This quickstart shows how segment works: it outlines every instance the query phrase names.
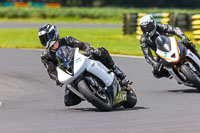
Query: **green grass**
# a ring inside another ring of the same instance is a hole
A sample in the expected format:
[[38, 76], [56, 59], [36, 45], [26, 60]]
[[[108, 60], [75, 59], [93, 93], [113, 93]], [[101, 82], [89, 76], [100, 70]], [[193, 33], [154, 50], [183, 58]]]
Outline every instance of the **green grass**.
[[[131, 35], [123, 36], [122, 29], [80, 29], [60, 28], [59, 30], [61, 38], [67, 35], [70, 35], [76, 38], [81, 41], [90, 43], [93, 47], [97, 48], [98, 47], [102, 47], [102, 46], [108, 49], [110, 53], [116, 54], [137, 55], [142, 55], [142, 53], [140, 47], [139, 41], [135, 39], [135, 35]], [[38, 33], [38, 29], [32, 28], [30, 29], [1, 29], [0, 36], [1, 36], [0, 43], [0, 47], [5, 48], [43, 48], [40, 43], [37, 35]]]
[[[61, 37], [65, 37], [67, 35], [71, 35], [71, 36], [76, 38], [81, 41], [90, 43], [93, 47], [97, 48], [98, 47], [105, 47], [110, 53], [115, 54], [133, 55], [142, 56], [143, 54], [141, 50], [139, 40], [136, 39], [135, 34], [131, 35], [128, 35], [124, 36], [121, 29], [83, 29], [61, 28], [59, 29], [60, 35]], [[34, 28], [30, 28], [32, 29], [1, 29], [0, 36], [1, 36], [0, 43], [0, 47], [3, 48], [36, 48], [40, 49], [43, 48], [40, 43], [37, 35], [38, 33], [38, 29]], [[186, 34], [190, 37], [191, 37], [191, 32], [187, 32]], [[200, 47], [198, 44], [197, 47], [200, 52]]]

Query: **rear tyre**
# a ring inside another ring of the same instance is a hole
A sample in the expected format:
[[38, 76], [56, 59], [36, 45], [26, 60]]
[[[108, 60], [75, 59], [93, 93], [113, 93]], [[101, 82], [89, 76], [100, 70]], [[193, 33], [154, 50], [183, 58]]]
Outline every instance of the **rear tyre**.
[[110, 100], [107, 94], [99, 94], [94, 88], [90, 87], [86, 84], [85, 80], [81, 80], [77, 85], [79, 89], [79, 90], [87, 100], [89, 102], [94, 106], [100, 110], [103, 111], [108, 111], [112, 109], [112, 105]]
[[135, 92], [131, 89], [132, 90], [128, 90], [127, 93], [127, 100], [123, 105], [124, 108], [132, 108], [136, 105], [137, 101], [137, 98]]
[[181, 72], [185, 75], [187, 79], [190, 83], [194, 84], [194, 87], [198, 89], [200, 92], [200, 78], [196, 73], [191, 70], [189, 66], [185, 65], [182, 65], [181, 68]]

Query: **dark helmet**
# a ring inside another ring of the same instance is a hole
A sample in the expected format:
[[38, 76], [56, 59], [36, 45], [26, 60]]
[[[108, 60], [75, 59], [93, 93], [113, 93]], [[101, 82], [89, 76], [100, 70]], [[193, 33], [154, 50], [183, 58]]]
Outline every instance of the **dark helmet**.
[[47, 24], [43, 25], [41, 28], [40, 26], [38, 34], [41, 44], [47, 49], [48, 49], [53, 46], [55, 42], [59, 39], [59, 35], [58, 30], [55, 25], [51, 24]]
[[156, 23], [156, 22], [153, 17], [154, 16], [148, 15], [145, 16], [141, 18], [139, 23], [142, 31], [145, 35], [149, 36], [153, 36], [154, 35], [156, 31], [156, 26], [157, 28]]

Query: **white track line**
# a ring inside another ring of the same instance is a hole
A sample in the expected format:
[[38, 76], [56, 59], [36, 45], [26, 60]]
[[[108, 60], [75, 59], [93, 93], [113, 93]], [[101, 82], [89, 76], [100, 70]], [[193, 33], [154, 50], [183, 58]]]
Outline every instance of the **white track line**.
[[122, 55], [115, 54], [111, 54], [111, 56], [115, 57], [119, 57], [130, 58], [145, 58], [142, 56], [134, 56]]
[[2, 104], [2, 103], [0, 100], [0, 108]]
[[[139, 58], [137, 59], [141, 58], [145, 58], [142, 56], [135, 56], [123, 55], [115, 54], [111, 54], [111, 56], [116, 57], [130, 58]], [[38, 51], [44, 51], [44, 49], [26, 49], [22, 48], [21, 50], [25, 50]]]

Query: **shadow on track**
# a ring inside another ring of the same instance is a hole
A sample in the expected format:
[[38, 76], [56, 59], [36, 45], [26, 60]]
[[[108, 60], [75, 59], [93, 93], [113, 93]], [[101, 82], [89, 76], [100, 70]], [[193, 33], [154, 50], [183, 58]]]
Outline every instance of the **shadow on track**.
[[181, 93], [200, 93], [200, 91], [196, 89], [181, 89], [177, 90], [168, 90], [168, 92], [172, 92]]
[[[119, 107], [121, 108], [117, 108], [110, 111], [106, 111], [109, 112], [122, 111], [128, 111], [139, 110], [144, 109], [148, 109], [150, 108], [142, 107], [137, 107], [131, 108], [127, 108]], [[95, 108], [70, 108], [70, 110], [79, 111], [85, 111], [98, 112], [107, 112], [105, 111], [101, 111]]]

